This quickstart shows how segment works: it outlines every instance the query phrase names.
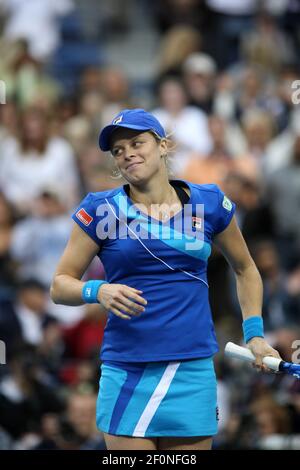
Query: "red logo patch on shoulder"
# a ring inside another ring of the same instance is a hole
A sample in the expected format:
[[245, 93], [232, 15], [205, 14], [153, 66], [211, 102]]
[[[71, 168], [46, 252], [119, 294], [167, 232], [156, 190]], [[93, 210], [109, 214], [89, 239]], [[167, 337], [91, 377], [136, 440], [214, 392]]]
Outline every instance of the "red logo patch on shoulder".
[[92, 217], [82, 208], [76, 213], [76, 217], [85, 225], [88, 226], [93, 221], [93, 217]]

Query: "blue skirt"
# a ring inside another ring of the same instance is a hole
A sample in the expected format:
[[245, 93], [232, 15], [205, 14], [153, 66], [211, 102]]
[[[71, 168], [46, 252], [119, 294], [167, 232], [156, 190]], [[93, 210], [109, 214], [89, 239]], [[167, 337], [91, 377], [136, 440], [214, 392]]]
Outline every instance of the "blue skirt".
[[217, 433], [218, 410], [217, 405], [217, 390], [216, 379], [212, 357], [181, 361], [140, 363], [106, 362], [102, 364], [96, 415], [97, 426], [101, 431], [114, 435], [145, 437], [175, 436], [179, 437], [198, 436], [211, 436]]

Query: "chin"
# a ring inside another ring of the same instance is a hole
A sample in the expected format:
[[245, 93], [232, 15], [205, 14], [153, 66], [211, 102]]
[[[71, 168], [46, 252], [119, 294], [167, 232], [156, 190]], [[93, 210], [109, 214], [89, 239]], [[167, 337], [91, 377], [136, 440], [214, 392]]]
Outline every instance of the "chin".
[[145, 183], [149, 180], [150, 177], [137, 172], [134, 174], [132, 174], [124, 176], [127, 181], [135, 185], [141, 185]]

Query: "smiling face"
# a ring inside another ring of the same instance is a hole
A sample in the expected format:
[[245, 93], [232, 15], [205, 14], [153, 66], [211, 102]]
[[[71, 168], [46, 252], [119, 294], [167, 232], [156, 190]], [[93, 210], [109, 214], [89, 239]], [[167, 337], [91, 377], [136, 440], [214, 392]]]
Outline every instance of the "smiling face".
[[139, 185], [148, 182], [153, 176], [161, 171], [166, 171], [166, 167], [163, 156], [167, 153], [167, 144], [166, 139], [158, 140], [150, 131], [142, 132], [124, 128], [119, 128], [112, 134], [111, 141], [111, 152], [120, 171], [123, 177], [130, 183]]

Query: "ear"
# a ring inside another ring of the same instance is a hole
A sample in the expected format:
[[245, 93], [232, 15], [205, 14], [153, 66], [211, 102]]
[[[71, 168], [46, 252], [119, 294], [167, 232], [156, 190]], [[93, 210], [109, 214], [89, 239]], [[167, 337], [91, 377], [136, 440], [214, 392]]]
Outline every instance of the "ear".
[[161, 156], [165, 156], [168, 152], [168, 148], [167, 139], [161, 139], [159, 144], [161, 155]]

